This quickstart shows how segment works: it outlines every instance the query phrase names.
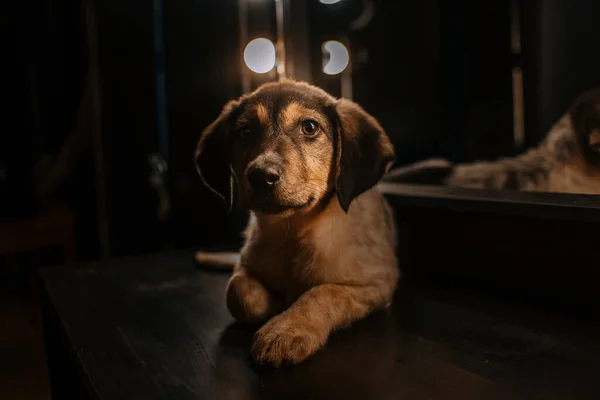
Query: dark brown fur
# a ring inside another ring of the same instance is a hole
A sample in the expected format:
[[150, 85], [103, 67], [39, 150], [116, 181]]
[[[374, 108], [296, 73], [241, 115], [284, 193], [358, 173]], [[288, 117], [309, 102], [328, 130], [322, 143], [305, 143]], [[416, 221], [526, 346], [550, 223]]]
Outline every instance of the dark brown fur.
[[[333, 330], [344, 327], [389, 304], [400, 276], [395, 255], [396, 235], [391, 208], [374, 187], [394, 160], [394, 148], [378, 122], [355, 103], [342, 99], [335, 99], [319, 88], [300, 82], [285, 81], [264, 85], [254, 92], [227, 104], [218, 119], [202, 133], [196, 154], [197, 167], [204, 182], [231, 206], [234, 176], [240, 205], [251, 210], [251, 218], [245, 233], [246, 240], [227, 287], [226, 301], [229, 311], [238, 320], [265, 324], [256, 333], [251, 352], [257, 362], [278, 366], [302, 361], [322, 347]], [[277, 166], [281, 177], [266, 196], [251, 183], [250, 173], [258, 167]], [[209, 263], [220, 258], [205, 253], [197, 253], [199, 262]], [[311, 136], [305, 131], [306, 121], [313, 121], [318, 127], [317, 133]]]

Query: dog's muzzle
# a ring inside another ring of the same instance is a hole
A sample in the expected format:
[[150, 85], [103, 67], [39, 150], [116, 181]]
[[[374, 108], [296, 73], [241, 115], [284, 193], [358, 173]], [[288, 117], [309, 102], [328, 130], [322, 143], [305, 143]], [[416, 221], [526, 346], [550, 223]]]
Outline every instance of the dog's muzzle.
[[263, 194], [265, 195], [271, 193], [275, 188], [278, 182], [280, 182], [282, 175], [282, 169], [273, 163], [260, 163], [250, 167], [248, 171], [248, 179], [253, 191], [259, 194]]

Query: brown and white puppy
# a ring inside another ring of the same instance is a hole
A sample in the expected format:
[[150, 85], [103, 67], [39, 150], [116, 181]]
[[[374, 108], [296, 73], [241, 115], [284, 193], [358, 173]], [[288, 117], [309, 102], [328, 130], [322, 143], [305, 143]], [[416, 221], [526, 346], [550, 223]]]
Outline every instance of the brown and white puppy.
[[391, 171], [386, 180], [400, 182], [437, 183], [452, 187], [569, 193], [588, 194], [600, 194], [600, 87], [583, 93], [573, 102], [566, 113], [556, 122], [540, 145], [518, 156], [491, 161], [481, 161], [454, 165], [444, 160], [427, 160]]
[[234, 254], [228, 259], [204, 252], [195, 256], [200, 263], [236, 263], [226, 291], [226, 304], [233, 317], [241, 322], [266, 323], [256, 332], [250, 354], [258, 363], [276, 366], [301, 362], [323, 347], [332, 332], [389, 305], [400, 275], [396, 257], [396, 233], [391, 209], [384, 198], [374, 187], [395, 160], [393, 146], [379, 123], [358, 105], [348, 100], [334, 98], [322, 90], [309, 84], [287, 80], [265, 84], [253, 92], [227, 104], [220, 115], [201, 135], [196, 152], [197, 167], [204, 183], [232, 207], [235, 179], [239, 204], [252, 212], [245, 234], [245, 243], [237, 260]]

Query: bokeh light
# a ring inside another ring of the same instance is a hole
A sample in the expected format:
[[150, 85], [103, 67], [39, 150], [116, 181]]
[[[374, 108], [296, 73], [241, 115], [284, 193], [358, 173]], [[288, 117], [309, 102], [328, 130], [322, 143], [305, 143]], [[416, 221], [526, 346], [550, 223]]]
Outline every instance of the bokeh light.
[[323, 72], [329, 75], [335, 75], [344, 71], [348, 66], [350, 59], [348, 50], [340, 41], [328, 41], [322, 44], [322, 48], [324, 60]]
[[244, 51], [244, 62], [249, 69], [256, 73], [266, 73], [270, 71], [274, 68], [276, 61], [276, 53], [274, 44], [269, 39], [263, 38], [258, 38], [249, 42]]

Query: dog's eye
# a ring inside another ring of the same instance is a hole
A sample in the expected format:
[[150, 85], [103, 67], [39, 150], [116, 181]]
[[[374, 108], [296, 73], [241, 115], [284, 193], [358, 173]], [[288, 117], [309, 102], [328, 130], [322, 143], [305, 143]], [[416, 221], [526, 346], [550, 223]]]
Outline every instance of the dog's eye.
[[310, 136], [315, 135], [318, 130], [319, 126], [318, 126], [317, 122], [316, 122], [312, 120], [306, 120], [302, 122], [302, 129], [304, 134]]
[[245, 139], [251, 136], [252, 135], [252, 131], [251, 128], [247, 127], [243, 127], [238, 130], [238, 134], [240, 138]]

